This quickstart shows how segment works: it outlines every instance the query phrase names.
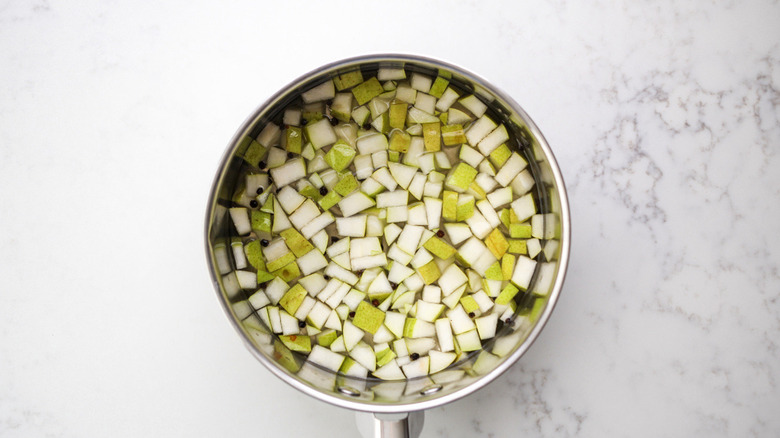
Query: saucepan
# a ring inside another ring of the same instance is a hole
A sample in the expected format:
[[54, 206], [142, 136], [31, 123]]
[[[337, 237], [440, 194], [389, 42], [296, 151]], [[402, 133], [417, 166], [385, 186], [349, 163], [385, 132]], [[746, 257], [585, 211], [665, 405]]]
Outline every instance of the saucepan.
[[[417, 437], [422, 429], [423, 411], [460, 399], [487, 385], [517, 362], [536, 339], [550, 317], [563, 285], [570, 251], [571, 222], [564, 182], [548, 142], [526, 112], [510, 97], [479, 76], [453, 64], [421, 56], [383, 54], [351, 58], [329, 64], [297, 78], [258, 107], [238, 129], [219, 164], [208, 201], [204, 233], [208, 266], [222, 308], [250, 352], [272, 373], [296, 389], [319, 400], [358, 412], [357, 426], [365, 437]], [[406, 229], [419, 230], [407, 260], [391, 241], [400, 246]], [[352, 235], [352, 252], [335, 253], [336, 241]], [[417, 190], [402, 174], [427, 174]], [[398, 182], [404, 202], [400, 211], [387, 193], [399, 194]], [[287, 211], [309, 202], [313, 214]], [[333, 280], [344, 293], [322, 292]]]

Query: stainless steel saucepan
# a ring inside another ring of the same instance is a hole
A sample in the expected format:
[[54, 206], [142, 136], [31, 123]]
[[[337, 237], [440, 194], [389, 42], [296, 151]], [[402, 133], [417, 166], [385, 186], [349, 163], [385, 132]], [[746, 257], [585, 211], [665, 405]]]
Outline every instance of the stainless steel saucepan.
[[[535, 124], [516, 102], [482, 78], [454, 65], [425, 57], [389, 54], [365, 56], [343, 60], [322, 67], [297, 79], [259, 106], [241, 126], [229, 144], [218, 168], [209, 197], [206, 218], [205, 237], [208, 265], [219, 300], [230, 321], [252, 354], [275, 375], [297, 389], [324, 402], [358, 411], [358, 428], [365, 437], [418, 437], [422, 428], [424, 410], [443, 405], [466, 396], [488, 384], [508, 369], [525, 353], [544, 327], [561, 292], [570, 252], [570, 216], [564, 182], [550, 147]], [[512, 324], [502, 324], [495, 338], [484, 344], [483, 349], [464, 356], [447, 369], [429, 376], [397, 381], [354, 378], [320, 368], [289, 350], [261, 321], [247, 299], [253, 290], [241, 290], [235, 279], [236, 266], [230, 251], [222, 251], [219, 260], [215, 248], [229, 246], [235, 232], [229, 214], [242, 162], [241, 156], [268, 121], [278, 120], [285, 106], [306, 91], [328, 80], [356, 70], [369, 74], [381, 68], [403, 68], [407, 73], [419, 72], [434, 78], [440, 75], [448, 78], [450, 86], [462, 93], [477, 96], [488, 108], [488, 113], [497, 123], [502, 121], [512, 134], [513, 142], [507, 146], [525, 157], [534, 180], [532, 191], [539, 215], [543, 214], [544, 233], [538, 241], [543, 250], [528, 290], [515, 297], [517, 308]], [[489, 354], [498, 343], [505, 353], [501, 356]]]

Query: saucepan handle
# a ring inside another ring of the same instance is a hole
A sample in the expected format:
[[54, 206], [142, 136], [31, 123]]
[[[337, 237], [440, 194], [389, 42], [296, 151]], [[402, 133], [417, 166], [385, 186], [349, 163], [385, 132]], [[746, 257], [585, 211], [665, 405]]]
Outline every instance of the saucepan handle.
[[365, 438], [418, 438], [422, 430], [424, 419], [424, 411], [417, 411], [415, 412], [389, 414], [357, 412], [356, 417], [357, 427], [361, 434]]

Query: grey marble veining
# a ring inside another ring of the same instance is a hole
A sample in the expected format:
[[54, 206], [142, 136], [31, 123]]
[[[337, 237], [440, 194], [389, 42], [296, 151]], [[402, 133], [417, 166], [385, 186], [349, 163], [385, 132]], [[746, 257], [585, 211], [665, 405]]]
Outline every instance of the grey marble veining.
[[486, 77], [516, 99], [528, 111], [552, 145], [568, 187], [573, 218], [572, 258], [564, 291], [548, 325], [526, 355], [504, 375], [471, 396], [427, 412], [423, 436], [464, 437], [556, 436], [771, 437], [780, 435], [780, 231], [780, 31], [780, 1], [717, 2], [562, 1], [401, 3], [390, 5], [332, 2], [295, 6], [283, 3], [82, 2], [78, 5], [41, 1], [0, 5], [0, 280], [0, 437], [51, 436], [357, 436], [351, 412], [314, 401], [274, 378], [244, 350], [219, 308], [206, 274], [201, 235], [207, 192], [224, 146], [249, 111], [293, 78], [334, 59], [374, 52], [411, 52], [449, 60]]

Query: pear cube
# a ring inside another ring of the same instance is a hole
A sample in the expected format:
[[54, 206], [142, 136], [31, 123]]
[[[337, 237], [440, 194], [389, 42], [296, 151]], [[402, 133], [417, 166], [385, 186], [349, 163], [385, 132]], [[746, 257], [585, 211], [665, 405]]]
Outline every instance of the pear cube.
[[355, 326], [370, 333], [375, 334], [382, 325], [385, 319], [385, 313], [367, 302], [361, 301], [357, 307], [352, 321]]

